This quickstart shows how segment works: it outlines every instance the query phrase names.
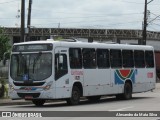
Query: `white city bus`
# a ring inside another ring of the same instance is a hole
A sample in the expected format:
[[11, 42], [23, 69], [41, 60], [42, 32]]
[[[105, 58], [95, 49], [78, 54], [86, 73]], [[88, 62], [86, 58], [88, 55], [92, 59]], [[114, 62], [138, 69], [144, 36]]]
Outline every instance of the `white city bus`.
[[68, 104], [75, 105], [79, 103], [81, 97], [86, 97], [88, 100], [93, 101], [99, 100], [101, 96], [108, 95], [115, 95], [119, 99], [131, 99], [133, 93], [146, 92], [155, 89], [156, 76], [155, 67], [154, 51], [153, 47], [149, 46], [136, 45], [118, 44], [111, 44], [92, 42], [92, 43], [73, 41], [71, 39], [66, 41], [65, 40], [59, 41], [50, 40], [46, 41], [39, 41], [19, 43], [14, 44], [12, 50], [10, 63], [9, 76], [10, 96], [13, 100], [20, 99], [32, 100], [35, 105], [40, 106], [44, 104], [46, 100], [58, 99], [62, 99], [66, 100]]

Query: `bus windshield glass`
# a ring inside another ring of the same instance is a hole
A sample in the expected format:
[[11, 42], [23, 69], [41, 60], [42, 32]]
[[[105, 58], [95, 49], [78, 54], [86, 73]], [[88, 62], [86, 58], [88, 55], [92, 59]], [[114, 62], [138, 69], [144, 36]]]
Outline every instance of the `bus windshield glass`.
[[11, 58], [10, 71], [11, 78], [15, 81], [24, 81], [28, 80], [37, 81], [41, 81], [45, 79], [46, 79], [51, 76], [52, 72], [52, 54], [50, 53], [44, 53], [40, 52], [38, 53], [22, 54], [23, 53], [17, 54], [12, 54]]

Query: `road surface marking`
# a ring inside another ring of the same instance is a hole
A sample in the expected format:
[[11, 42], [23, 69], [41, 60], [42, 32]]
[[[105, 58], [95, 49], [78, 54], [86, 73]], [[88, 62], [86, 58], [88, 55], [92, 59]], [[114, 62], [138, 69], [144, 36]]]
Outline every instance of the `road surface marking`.
[[131, 106], [129, 107], [122, 108], [111, 110], [108, 111], [123, 111], [127, 109], [133, 108], [135, 107]]

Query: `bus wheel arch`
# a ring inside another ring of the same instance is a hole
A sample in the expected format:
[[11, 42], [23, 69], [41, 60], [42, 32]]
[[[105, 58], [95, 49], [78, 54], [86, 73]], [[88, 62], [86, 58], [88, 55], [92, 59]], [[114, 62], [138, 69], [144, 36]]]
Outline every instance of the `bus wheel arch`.
[[128, 100], [132, 98], [132, 96], [133, 86], [131, 85], [133, 85], [131, 79], [130, 81], [129, 79], [125, 81], [124, 86], [123, 93], [122, 94], [118, 94], [116, 95], [116, 99], [121, 100]]
[[126, 80], [124, 86], [123, 98], [126, 100], [133, 98], [132, 97], [133, 85], [131, 80]]
[[71, 97], [66, 100], [67, 102], [67, 104], [71, 105], [75, 105], [79, 104], [80, 98], [82, 95], [83, 97], [83, 91], [82, 84], [79, 82], [75, 82], [77, 83], [74, 83], [72, 88]]
[[73, 87], [76, 86], [79, 88], [80, 92], [80, 95], [82, 98], [83, 94], [83, 88], [81, 83], [79, 82], [75, 82], [73, 85]]

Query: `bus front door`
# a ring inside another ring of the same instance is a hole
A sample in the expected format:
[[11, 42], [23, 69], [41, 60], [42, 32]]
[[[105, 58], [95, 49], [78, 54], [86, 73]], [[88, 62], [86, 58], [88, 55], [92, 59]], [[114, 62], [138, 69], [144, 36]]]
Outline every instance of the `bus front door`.
[[66, 48], [61, 48], [59, 47], [55, 49], [55, 53], [54, 66], [55, 66], [54, 69], [55, 79], [56, 83], [55, 81], [56, 85], [55, 83], [56, 91], [56, 98], [63, 98], [70, 97], [70, 93], [71, 89], [70, 91], [71, 88], [69, 87], [70, 85], [68, 71], [68, 49]]

